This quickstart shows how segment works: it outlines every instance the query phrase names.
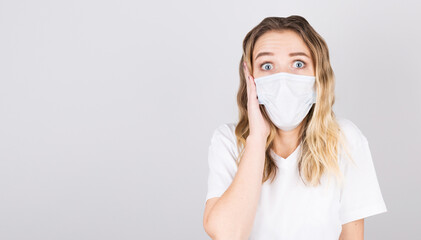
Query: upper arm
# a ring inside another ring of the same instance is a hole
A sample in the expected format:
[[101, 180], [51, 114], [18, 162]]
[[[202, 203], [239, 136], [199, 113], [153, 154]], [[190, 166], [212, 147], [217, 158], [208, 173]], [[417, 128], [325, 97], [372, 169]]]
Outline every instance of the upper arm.
[[387, 212], [387, 208], [383, 199], [369, 145], [367, 138], [362, 133], [356, 125], [349, 121], [342, 121], [342, 126], [346, 136], [349, 141], [352, 158], [354, 162], [344, 157], [341, 167], [344, 175], [344, 185], [340, 192], [340, 207], [339, 212], [342, 225], [371, 216], [382, 213]]
[[358, 220], [352, 221], [342, 225], [342, 231], [339, 240], [364, 240], [364, 218]]
[[204, 213], [203, 220], [203, 226], [205, 230], [206, 233], [211, 237], [212, 237], [207, 227], [207, 221], [209, 214], [211, 211], [213, 207], [216, 203], [220, 197], [214, 197], [212, 198], [211, 198], [206, 201]]
[[213, 208], [219, 199], [228, 188], [232, 182], [238, 169], [236, 161], [238, 154], [236, 142], [235, 131], [234, 125], [230, 124], [222, 124], [213, 132], [208, 151], [208, 165], [209, 169], [208, 176], [208, 180], [205, 207], [203, 218], [203, 226], [206, 232], [211, 238], [216, 238], [211, 234], [215, 231], [211, 228], [215, 227], [208, 224], [208, 218]]
[[236, 140], [233, 126], [228, 124], [221, 124], [214, 132], [212, 136], [208, 150], [208, 166], [209, 170], [208, 175], [208, 185], [206, 197], [206, 200], [215, 197], [220, 197], [225, 192], [232, 182], [236, 173], [238, 168], [236, 163], [236, 159], [238, 155], [238, 152], [236, 148]]

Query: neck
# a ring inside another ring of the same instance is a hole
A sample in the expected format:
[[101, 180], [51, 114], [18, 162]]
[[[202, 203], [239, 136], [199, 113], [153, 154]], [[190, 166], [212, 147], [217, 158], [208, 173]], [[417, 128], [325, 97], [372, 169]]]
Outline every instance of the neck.
[[277, 129], [277, 133], [274, 139], [273, 144], [273, 150], [277, 153], [282, 156], [289, 156], [298, 146], [300, 144], [299, 133], [303, 123], [302, 122], [299, 126], [292, 130], [288, 131], [284, 131], [280, 129]]

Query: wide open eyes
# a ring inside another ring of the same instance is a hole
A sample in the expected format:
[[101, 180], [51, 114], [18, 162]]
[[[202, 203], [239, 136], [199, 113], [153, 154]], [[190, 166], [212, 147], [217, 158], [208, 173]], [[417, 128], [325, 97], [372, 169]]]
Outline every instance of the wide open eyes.
[[294, 60], [293, 66], [299, 68], [304, 68], [305, 64], [303, 61], [299, 60], [295, 61]]
[[274, 69], [273, 68], [273, 65], [270, 63], [264, 63], [261, 65], [261, 69], [265, 71], [270, 70]]
[[[266, 63], [261, 64], [261, 66], [260, 66], [263, 71], [269, 71], [273, 69], [274, 68], [273, 64], [269, 62], [264, 62]], [[295, 60], [293, 63], [293, 67], [296, 68], [301, 69], [305, 67], [305, 62], [301, 60]]]

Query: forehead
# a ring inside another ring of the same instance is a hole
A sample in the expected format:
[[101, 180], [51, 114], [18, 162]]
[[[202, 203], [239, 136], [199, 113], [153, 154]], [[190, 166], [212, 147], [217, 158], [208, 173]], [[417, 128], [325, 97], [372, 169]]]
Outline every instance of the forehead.
[[273, 31], [269, 31], [260, 36], [256, 42], [254, 47], [253, 54], [253, 58], [257, 54], [262, 51], [274, 52], [274, 54], [283, 54], [287, 55], [291, 52], [305, 52], [309, 56], [310, 52], [307, 46], [300, 36], [295, 31], [287, 29], [288, 30], [277, 31], [279, 30]]

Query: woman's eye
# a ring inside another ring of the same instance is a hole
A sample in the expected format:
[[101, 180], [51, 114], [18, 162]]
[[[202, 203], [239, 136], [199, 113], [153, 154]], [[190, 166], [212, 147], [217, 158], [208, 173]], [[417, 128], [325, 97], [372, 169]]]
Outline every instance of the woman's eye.
[[303, 61], [299, 60], [295, 61], [293, 65], [295, 66], [293, 67], [302, 68], [303, 68], [305, 63]]
[[264, 70], [269, 70], [273, 69], [273, 66], [269, 63], [265, 63], [261, 65], [261, 68]]

